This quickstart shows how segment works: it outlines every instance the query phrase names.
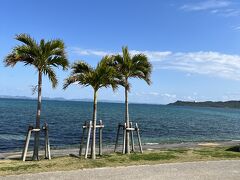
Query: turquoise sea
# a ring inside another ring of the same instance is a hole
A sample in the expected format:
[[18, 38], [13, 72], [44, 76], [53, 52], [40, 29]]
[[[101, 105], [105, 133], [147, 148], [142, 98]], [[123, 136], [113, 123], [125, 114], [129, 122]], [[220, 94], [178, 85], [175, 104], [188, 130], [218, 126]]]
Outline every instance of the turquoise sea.
[[[190, 142], [215, 141], [236, 140], [240, 140], [240, 110], [236, 109], [208, 108], [186, 107], [179, 107], [160, 105], [134, 104], [129, 104], [131, 121], [139, 124], [143, 143], [171, 143]], [[81, 127], [85, 121], [91, 120], [92, 112], [92, 102], [60, 101], [50, 101], [44, 100], [43, 104], [41, 120], [42, 124], [46, 121], [49, 125], [50, 133], [50, 140], [51, 146], [55, 148], [78, 147], [80, 142], [80, 136], [82, 131]], [[34, 124], [35, 120], [36, 106], [36, 101], [32, 100], [8, 99], [0, 99], [0, 152], [15, 151], [22, 150], [26, 133], [29, 124]], [[105, 126], [103, 131], [104, 145], [113, 145], [115, 140], [118, 122], [123, 122], [124, 116], [124, 104], [116, 103], [98, 103], [98, 120], [102, 119]]]

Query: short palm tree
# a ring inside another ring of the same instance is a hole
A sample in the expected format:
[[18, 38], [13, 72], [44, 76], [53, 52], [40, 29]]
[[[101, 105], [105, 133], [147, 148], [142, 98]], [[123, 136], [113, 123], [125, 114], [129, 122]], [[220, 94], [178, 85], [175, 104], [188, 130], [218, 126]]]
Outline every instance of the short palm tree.
[[104, 87], [106, 88], [110, 86], [115, 90], [117, 88], [118, 82], [116, 70], [114, 67], [108, 65], [108, 60], [109, 62], [111, 61], [111, 57], [106, 56], [102, 58], [102, 59], [95, 68], [92, 68], [91, 66], [84, 62], [80, 61], [74, 63], [72, 67], [72, 72], [71, 74], [65, 81], [63, 88], [66, 89], [70, 84], [77, 83], [82, 86], [86, 86], [84, 87], [91, 86], [93, 89], [94, 93], [93, 114], [92, 120], [93, 122], [92, 140], [91, 151], [91, 158], [94, 159], [96, 158], [95, 147], [96, 132], [97, 110], [97, 93], [100, 88]]
[[[129, 78], [137, 78], [142, 79], [147, 82], [148, 85], [152, 84], [151, 83], [150, 77], [152, 69], [152, 66], [148, 59], [146, 55], [142, 54], [138, 54], [131, 56], [129, 52], [127, 47], [122, 47], [122, 55], [117, 55], [113, 56], [114, 58], [114, 65], [121, 76], [121, 84], [125, 89], [125, 121], [127, 129], [130, 125], [129, 118], [128, 95], [130, 88]], [[125, 153], [130, 153], [129, 140], [129, 132], [127, 131], [125, 144], [126, 150], [125, 148]]]
[[[52, 84], [52, 87], [55, 88], [58, 82], [56, 75], [53, 68], [56, 67], [62, 67], [65, 71], [68, 66], [68, 61], [66, 57], [65, 48], [63, 41], [58, 39], [54, 40], [46, 41], [43, 39], [38, 43], [30, 36], [26, 34], [20, 34], [15, 36], [17, 40], [23, 43], [14, 47], [12, 51], [4, 60], [5, 66], [15, 66], [18, 62], [22, 62], [25, 65], [31, 65], [37, 70], [38, 74], [38, 87], [37, 85], [38, 92], [37, 105], [36, 124], [36, 128], [40, 130], [40, 118], [41, 110], [42, 88], [42, 76], [47, 75]], [[38, 156], [39, 148], [39, 132], [35, 132], [33, 160], [39, 160], [39, 154]]]

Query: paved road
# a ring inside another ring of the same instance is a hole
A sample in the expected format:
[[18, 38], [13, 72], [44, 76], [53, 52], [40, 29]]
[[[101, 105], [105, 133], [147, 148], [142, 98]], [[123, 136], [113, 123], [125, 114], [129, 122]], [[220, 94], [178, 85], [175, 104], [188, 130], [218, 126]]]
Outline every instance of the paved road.
[[167, 164], [146, 166], [141, 166], [133, 167], [135, 166], [127, 167], [109, 168], [89, 169], [72, 171], [62, 172], [52, 172], [35, 174], [31, 174], [14, 176], [0, 177], [0, 179], [7, 180], [28, 180], [32, 179], [37, 180], [85, 180], [240, 180], [240, 160], [230, 160], [228, 161], [218, 161], [200, 162], [178, 163]]

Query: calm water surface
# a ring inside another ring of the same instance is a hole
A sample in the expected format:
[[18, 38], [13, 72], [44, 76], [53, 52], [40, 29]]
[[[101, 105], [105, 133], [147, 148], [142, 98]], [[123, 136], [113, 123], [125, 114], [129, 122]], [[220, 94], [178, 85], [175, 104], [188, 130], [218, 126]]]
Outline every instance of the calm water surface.
[[[137, 122], [140, 126], [143, 143], [166, 143], [187, 142], [200, 141], [223, 140], [236, 140], [240, 139], [240, 110], [236, 109], [207, 108], [187, 107], [177, 107], [157, 105], [135, 104], [130, 104], [130, 117], [133, 122]], [[92, 113], [92, 103], [88, 102], [56, 101], [43, 101], [43, 106], [41, 119], [42, 125], [45, 121], [49, 124], [50, 132], [50, 140], [51, 146], [57, 148], [78, 146], [80, 141], [81, 127], [84, 121], [91, 119]], [[0, 152], [11, 151], [22, 149], [28, 125], [35, 123], [36, 101], [30, 100], [0, 99]], [[124, 104], [110, 103], [98, 103], [98, 119], [102, 119], [105, 126], [103, 133], [104, 143], [110, 145], [114, 143], [117, 125], [119, 122], [123, 122], [124, 116]]]

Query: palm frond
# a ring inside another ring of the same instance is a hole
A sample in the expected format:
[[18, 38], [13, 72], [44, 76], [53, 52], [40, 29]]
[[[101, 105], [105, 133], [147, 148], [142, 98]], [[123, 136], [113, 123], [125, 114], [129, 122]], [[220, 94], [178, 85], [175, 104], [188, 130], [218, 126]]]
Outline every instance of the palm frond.
[[68, 61], [66, 56], [65, 49], [63, 41], [62, 41], [58, 39], [47, 41], [43, 40], [42, 38], [38, 44], [30, 35], [26, 34], [18, 34], [20, 35], [16, 35], [16, 39], [21, 42], [23, 43], [23, 44], [15, 46], [10, 54], [5, 57], [4, 62], [5, 66], [14, 66], [19, 62], [25, 63], [23, 64], [26, 65], [30, 65], [34, 66], [37, 70], [44, 73], [44, 75], [47, 75], [52, 83], [53, 88], [54, 86], [55, 88], [57, 84], [57, 80], [56, 75], [53, 69], [53, 67], [62, 67], [64, 71], [65, 70], [67, 69], [68, 65]]
[[86, 87], [91, 85], [92, 87], [92, 81], [91, 77], [90, 79], [91, 75], [83, 74], [75, 74], [77, 75], [72, 75], [65, 79], [64, 82], [63, 89], [65, 90], [69, 85], [77, 83], [78, 84], [82, 86], [85, 86]]
[[13, 51], [12, 53], [8, 55], [4, 58], [4, 62], [5, 66], [12, 66], [12, 67], [16, 65], [16, 63], [22, 58], [15, 53]]
[[150, 62], [148, 60], [147, 56], [143, 54], [137, 54], [132, 57], [133, 67], [132, 66], [132, 71], [131, 75], [134, 77], [139, 78], [145, 80], [150, 86], [151, 82], [150, 77], [152, 70], [152, 66]]
[[151, 80], [150, 77], [152, 70], [152, 66], [148, 59], [146, 55], [142, 54], [137, 54], [133, 56], [131, 56], [129, 52], [127, 47], [122, 47], [122, 56], [120, 55], [115, 55], [114, 58], [115, 63], [113, 63], [116, 69], [119, 74], [119, 85], [126, 87], [129, 91], [130, 89], [130, 85], [128, 81], [129, 78], [137, 78], [145, 80], [149, 85], [151, 84]]
[[108, 56], [106, 56], [102, 58], [102, 59], [95, 68], [93, 68], [89, 65], [86, 63], [82, 61], [75, 62], [73, 66], [72, 67], [72, 72], [70, 76], [66, 79], [63, 88], [65, 89], [71, 84], [75, 83], [76, 82], [81, 85], [84, 86], [89, 86], [89, 85], [93, 87], [93, 89], [97, 91], [99, 88], [106, 87], [106, 88], [110, 86], [115, 90], [117, 88], [119, 79], [117, 78], [116, 74], [116, 69], [108, 64], [112, 62], [112, 57]]
[[15, 39], [33, 48], [36, 48], [38, 46], [37, 43], [30, 35], [22, 33], [23, 34], [20, 34], [16, 35]]
[[59, 56], [52, 56], [54, 57], [50, 57], [47, 62], [48, 62], [48, 65], [56, 67], [60, 67], [58, 66], [62, 67], [63, 70], [66, 70], [67, 69], [69, 65], [68, 61], [65, 57]]
[[78, 75], [74, 75], [76, 76], [71, 76], [65, 79], [64, 82], [63, 89], [65, 89], [70, 85], [78, 81]]
[[74, 63], [72, 67], [72, 71], [73, 69], [72, 74], [73, 74], [88, 73], [93, 71], [93, 69], [90, 65], [83, 61], [78, 61]]
[[50, 49], [53, 50], [58, 48], [61, 49], [65, 49], [65, 45], [63, 41], [60, 39], [55, 39], [47, 42], [50, 43]]
[[47, 75], [52, 84], [52, 87], [55, 88], [57, 86], [58, 82], [56, 75], [54, 71], [51, 67], [47, 66], [46, 65], [42, 71], [44, 75]]
[[25, 66], [26, 65], [31, 64], [33, 61], [33, 59], [27, 55], [18, 55], [17, 53], [13, 52], [12, 53], [8, 55], [4, 58], [3, 62], [7, 68], [7, 66], [9, 66], [13, 67], [19, 62], [23, 62]]
[[128, 47], [127, 46], [123, 46], [122, 49], [123, 58], [126, 63], [130, 63], [131, 61], [131, 56], [128, 50]]

